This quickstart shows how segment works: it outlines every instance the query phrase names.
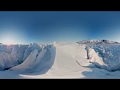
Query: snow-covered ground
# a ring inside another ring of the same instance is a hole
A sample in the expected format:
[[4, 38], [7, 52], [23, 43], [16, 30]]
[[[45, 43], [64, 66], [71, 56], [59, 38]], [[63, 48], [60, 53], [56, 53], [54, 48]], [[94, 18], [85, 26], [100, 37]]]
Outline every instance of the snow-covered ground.
[[83, 41], [75, 43], [66, 43], [54, 42], [54, 43], [50, 45], [33, 43], [29, 45], [5, 45], [1, 44], [0, 47], [0, 78], [14, 78], [12, 79], [21, 78], [21, 79], [28, 78], [55, 78], [120, 78], [120, 44], [117, 42], [110, 41], [106, 40], [86, 40], [88, 41]]

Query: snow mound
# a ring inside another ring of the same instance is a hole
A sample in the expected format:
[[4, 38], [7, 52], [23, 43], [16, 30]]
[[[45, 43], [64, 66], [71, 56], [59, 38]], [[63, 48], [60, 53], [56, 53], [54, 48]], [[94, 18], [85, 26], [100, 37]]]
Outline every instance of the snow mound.
[[11, 69], [8, 70], [14, 70], [14, 71], [18, 70], [19, 71], [28, 69], [33, 68], [35, 60], [36, 60], [36, 57], [38, 53], [38, 52], [37, 48], [36, 50], [32, 51], [25, 61], [23, 63], [11, 68]]
[[49, 52], [49, 51], [46, 45], [45, 45], [39, 53], [39, 48], [32, 51], [24, 62], [16, 66], [9, 69], [11, 71], [26, 72], [27, 72], [35, 71], [35, 68], [39, 66], [39, 71], [43, 68], [48, 66], [44, 64], [46, 64], [46, 61], [49, 61], [51, 57], [50, 55], [51, 55]]
[[[3, 73], [2, 75], [3, 70], [7, 70], [4, 72], [7, 73], [7, 71], [12, 73], [12, 72], [16, 73], [17, 72], [25, 77], [33, 77], [37, 78], [44, 77], [83, 77], [87, 76], [88, 77], [93, 77], [96, 75], [99, 77], [110, 75], [116, 75], [116, 72], [118, 76], [120, 79], [120, 44], [112, 41], [104, 40], [89, 40], [91, 41], [86, 40], [79, 43], [66, 43], [54, 42], [54, 43], [50, 45], [48, 44], [44, 44], [32, 43], [28, 45], [0, 45], [0, 77], [4, 77], [4, 75]], [[5, 75], [6, 77], [10, 77], [6, 75]], [[11, 76], [13, 75], [7, 74]], [[87, 74], [90, 73], [91, 71], [91, 74]]]
[[16, 65], [17, 65], [21, 62], [24, 52], [24, 51], [26, 47], [27, 46], [22, 45], [24, 46], [12, 45], [0, 45], [0, 70], [5, 70], [10, 68]]
[[27, 47], [27, 45], [14, 45], [14, 46], [11, 53], [12, 59], [15, 60], [16, 59], [18, 63], [19, 64], [23, 62], [23, 59], [22, 61], [24, 54], [25, 50]]
[[103, 62], [102, 58], [97, 55], [99, 54], [95, 52], [95, 50], [87, 46], [86, 48], [87, 52], [87, 59], [88, 59], [90, 63], [92, 63], [98, 67], [101, 68], [106, 68], [106, 64]]
[[95, 50], [96, 53], [98, 53], [98, 56], [101, 57], [103, 62], [107, 65], [107, 69], [112, 71], [117, 70], [119, 70], [120, 68], [120, 45], [109, 44], [107, 45], [90, 45], [88, 46]]
[[42, 49], [42, 47], [40, 47], [40, 45], [34, 42], [35, 43], [30, 44], [27, 48], [26, 50], [25, 48], [24, 56], [23, 57], [23, 61], [25, 61], [31, 52], [35, 50], [35, 49], [39, 49], [38, 50], [39, 53]]

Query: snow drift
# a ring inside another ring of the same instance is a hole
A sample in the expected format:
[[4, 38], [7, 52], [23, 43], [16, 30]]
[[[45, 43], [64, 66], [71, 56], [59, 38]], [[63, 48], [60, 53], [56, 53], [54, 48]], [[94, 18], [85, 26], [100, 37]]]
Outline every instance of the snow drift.
[[[120, 71], [120, 46], [119, 42], [110, 41], [106, 40], [83, 40], [85, 41], [80, 41], [76, 43], [63, 43], [55, 42], [52, 44], [51, 45], [45, 44], [32, 43], [28, 45], [6, 45], [0, 44], [0, 77], [5, 77], [3, 76], [5, 75], [2, 76], [2, 72], [5, 71], [5, 73], [10, 72], [18, 73], [23, 75], [23, 77], [28, 78], [34, 78], [51, 77], [55, 78], [60, 77], [77, 78], [81, 77], [84, 78], [85, 76], [89, 77], [89, 76], [86, 71], [90, 71], [99, 72], [99, 75], [97, 74], [98, 77], [108, 77], [105, 75], [115, 75], [114, 73], [119, 72], [117, 73], [118, 77], [120, 74], [119, 69]], [[93, 73], [92, 76], [90, 77], [94, 77]]]

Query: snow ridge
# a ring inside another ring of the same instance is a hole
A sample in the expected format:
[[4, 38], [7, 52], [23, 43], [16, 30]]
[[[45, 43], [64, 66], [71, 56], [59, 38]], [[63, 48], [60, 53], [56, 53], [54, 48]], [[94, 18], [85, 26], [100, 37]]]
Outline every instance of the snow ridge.
[[[117, 42], [105, 40], [83, 40], [85, 41], [76, 42], [79, 44], [74, 43], [70, 44], [67, 44], [55, 42], [51, 45], [45, 44], [40, 44], [40, 45], [36, 43], [35, 42], [28, 45], [2, 45], [1, 43], [0, 48], [0, 70], [6, 70], [21, 71], [28, 71], [33, 69], [34, 68], [39, 67], [39, 70], [36, 71], [38, 71], [47, 66], [51, 58], [52, 52], [51, 54], [52, 48], [53, 47], [58, 48], [56, 53], [60, 53], [60, 55], [55, 57], [59, 57], [58, 60], [62, 57], [69, 57], [69, 60], [75, 59], [73, 60], [83, 66], [85, 66], [89, 65], [90, 62], [99, 68], [105, 69], [111, 71], [120, 70], [120, 44]], [[64, 60], [61, 60], [60, 63], [63, 61], [64, 63]], [[86, 58], [84, 57], [82, 56], [86, 56]]]
[[76, 43], [81, 44], [120, 44], [119, 42], [111, 41], [103, 39], [104, 40], [87, 40], [79, 41]]

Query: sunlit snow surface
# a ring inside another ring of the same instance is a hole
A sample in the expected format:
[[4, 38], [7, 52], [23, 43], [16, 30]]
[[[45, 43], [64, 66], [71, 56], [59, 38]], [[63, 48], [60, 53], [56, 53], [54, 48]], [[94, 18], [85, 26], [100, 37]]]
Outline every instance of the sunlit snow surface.
[[1, 44], [0, 47], [0, 78], [22, 78], [20, 79], [29, 78], [56, 78], [96, 78], [120, 78], [120, 44], [116, 42], [105, 41], [93, 40], [85, 41], [74, 43], [66, 43], [54, 42], [54, 43], [50, 45], [33, 43], [28, 45], [5, 45]]

